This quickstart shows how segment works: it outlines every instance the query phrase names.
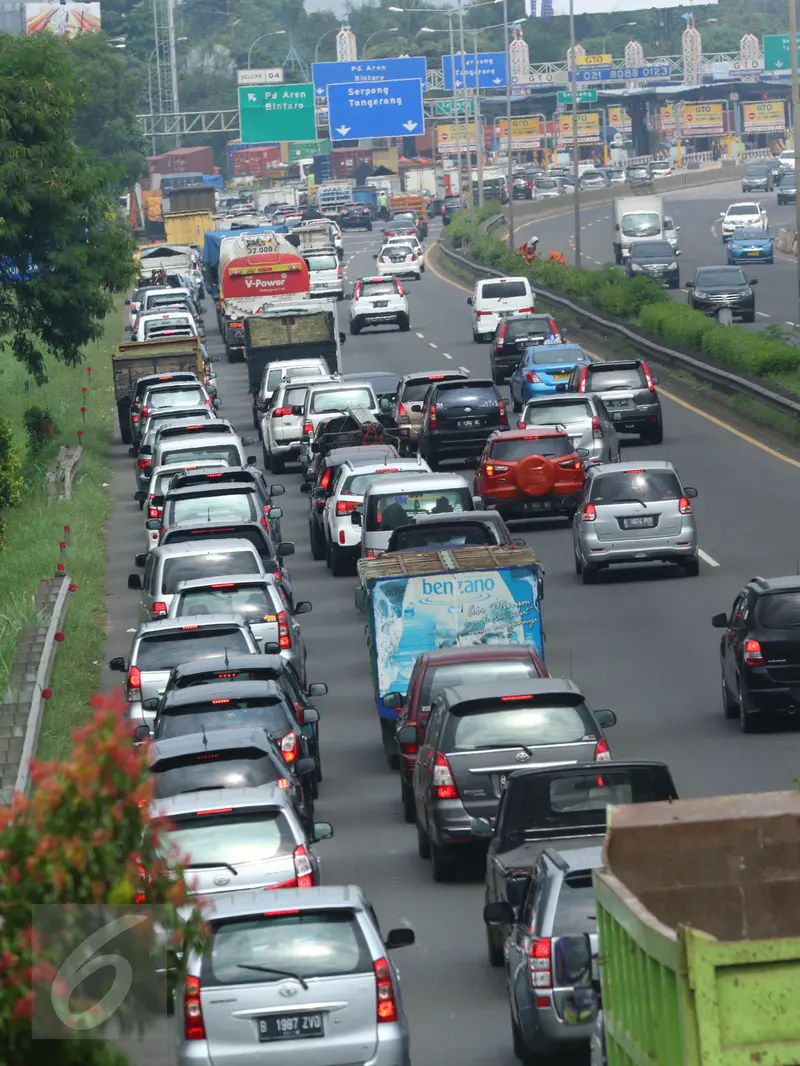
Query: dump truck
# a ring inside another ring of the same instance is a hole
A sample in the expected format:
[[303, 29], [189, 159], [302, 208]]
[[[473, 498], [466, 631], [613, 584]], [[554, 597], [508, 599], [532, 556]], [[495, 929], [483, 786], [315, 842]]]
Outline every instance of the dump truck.
[[164, 225], [167, 242], [174, 245], [194, 245], [202, 248], [206, 232], [214, 230], [215, 224], [212, 212], [207, 210], [196, 210], [170, 213], [164, 213]]
[[543, 571], [536, 555], [528, 548], [494, 546], [435, 551], [388, 553], [377, 559], [361, 559], [358, 563], [359, 584], [355, 592], [356, 607], [366, 613], [368, 620], [368, 645], [375, 702], [385, 754], [392, 768], [400, 764], [395, 734], [400, 704], [405, 696], [416, 659], [423, 652], [456, 646], [508, 643], [532, 645], [538, 655], [544, 660], [544, 642], [541, 617]]
[[120, 437], [123, 443], [130, 444], [132, 440], [129, 413], [135, 385], [138, 379], [154, 374], [168, 374], [181, 371], [195, 373], [200, 381], [204, 381], [209, 369], [204, 361], [204, 352], [198, 338], [167, 338], [162, 340], [122, 343], [118, 345], [112, 358], [115, 400], [118, 414]]
[[800, 973], [800, 851], [800, 791], [789, 791], [611, 807], [601, 869], [594, 872], [602, 1014], [597, 1023], [595, 1056], [600, 1059], [604, 1040], [608, 1066], [784, 1066], [800, 1063], [800, 1009], [796, 1000]]

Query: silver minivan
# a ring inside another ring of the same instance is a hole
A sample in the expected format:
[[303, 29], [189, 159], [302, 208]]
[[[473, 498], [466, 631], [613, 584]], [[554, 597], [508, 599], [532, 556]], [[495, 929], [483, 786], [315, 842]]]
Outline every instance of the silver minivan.
[[204, 578], [221, 580], [225, 574], [262, 575], [267, 572], [255, 544], [243, 538], [224, 538], [181, 542], [156, 546], [151, 551], [136, 556], [136, 565], [144, 568], [144, 574], [133, 573], [128, 576], [128, 589], [140, 591], [139, 620], [144, 622], [167, 617], [172, 599], [182, 581]]
[[575, 449], [586, 450], [585, 463], [615, 463], [620, 461], [620, 439], [615, 427], [601, 399], [593, 394], [562, 393], [532, 398], [527, 402], [519, 419], [518, 427], [563, 425]]
[[304, 256], [310, 274], [310, 293], [312, 297], [318, 296], [342, 300], [344, 296], [344, 287], [343, 272], [335, 248], [331, 247], [311, 251]]
[[361, 558], [377, 558], [385, 553], [393, 531], [400, 526], [414, 522], [417, 515], [457, 513], [476, 509], [476, 501], [465, 478], [458, 474], [441, 473], [384, 475], [367, 487], [362, 504], [351, 512], [351, 523], [361, 527]]
[[410, 1066], [409, 1028], [402, 1002], [399, 976], [390, 951], [414, 943], [414, 932], [405, 926], [381, 933], [374, 910], [360, 888], [352, 885], [277, 889], [265, 896], [263, 890], [213, 895], [202, 914], [211, 934], [206, 955], [189, 954], [185, 984], [174, 992], [174, 1013], [179, 1022], [177, 1040], [177, 1066], [327, 1066], [356, 1063], [371, 1066]]

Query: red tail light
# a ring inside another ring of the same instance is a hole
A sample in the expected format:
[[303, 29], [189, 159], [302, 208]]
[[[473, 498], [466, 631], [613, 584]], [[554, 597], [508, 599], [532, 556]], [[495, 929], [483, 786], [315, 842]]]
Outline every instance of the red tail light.
[[339, 264], [337, 268], [338, 277], [341, 279], [343, 275], [342, 268], [341, 264]]
[[574, 460], [570, 459], [558, 462], [559, 467], [565, 469], [582, 469], [583, 464], [580, 458]]
[[141, 416], [142, 420], [145, 420], [148, 416], [148, 409], [146, 406], [141, 408]]
[[648, 388], [651, 393], [655, 393], [655, 386], [653, 382], [648, 368], [646, 364], [642, 361], [641, 366], [642, 370], [645, 376]]
[[401, 401], [398, 406], [398, 414], [400, 418], [408, 417], [408, 413], [404, 405]]
[[411, 255], [411, 260], [412, 262], [416, 261], [417, 257], [415, 253], [414, 255], [413, 251]]
[[485, 466], [485, 472], [487, 476], [492, 477], [497, 476], [508, 471], [509, 467], [506, 465], [499, 465], [490, 463]]
[[592, 419], [592, 434], [594, 439], [602, 439], [602, 435], [603, 436], [599, 418], [595, 415]]
[[281, 750], [284, 761], [288, 764], [295, 762], [298, 756], [298, 737], [294, 732], [290, 732], [283, 737], [281, 741]]
[[398, 296], [404, 297], [404, 289], [402, 285], [401, 285], [399, 281], [396, 282]]
[[429, 423], [431, 429], [438, 429], [438, 422], [436, 408], [436, 404], [429, 404]]
[[552, 988], [552, 942], [550, 938], [543, 938], [533, 937], [531, 941], [529, 960], [529, 970], [532, 987], [537, 989]]
[[692, 506], [688, 498], [684, 497], [680, 497], [678, 505], [679, 513], [683, 515], [687, 515], [692, 513]]
[[597, 517], [595, 505], [591, 504], [587, 504], [583, 510], [582, 521], [587, 522], [595, 522]]
[[380, 256], [378, 261], [381, 263], [385, 263], [386, 261], [386, 260], [384, 256]]
[[273, 418], [288, 416], [292, 414], [292, 407], [279, 407], [274, 410], [272, 414]]
[[552, 317], [548, 322], [549, 326], [551, 330], [554, 335], [559, 335], [559, 331]]
[[765, 662], [759, 642], [757, 640], [749, 639], [744, 642], [743, 653], [743, 658], [746, 665], [751, 666], [764, 666]]
[[129, 669], [127, 684], [127, 696], [128, 702], [134, 702], [141, 701], [141, 676], [139, 668], [132, 665]]
[[314, 870], [306, 849], [304, 845], [299, 845], [294, 851], [293, 858], [298, 888], [306, 888], [313, 887], [314, 883]]
[[139, 459], [137, 464], [139, 469], [143, 470], [151, 466], [151, 459]]
[[507, 328], [507, 322], [503, 321], [498, 332], [495, 343], [498, 348], [504, 346], [504, 339]]
[[443, 753], [438, 752], [435, 761], [433, 778], [436, 800], [459, 799], [459, 794], [447, 758]]
[[358, 505], [358, 501], [343, 501], [341, 500], [337, 502], [336, 509], [336, 516], [342, 516], [348, 514], [355, 510]]
[[381, 557], [384, 553], [383, 551], [374, 549], [367, 549], [365, 552], [365, 558], [369, 559], [373, 559]]
[[229, 324], [231, 329], [242, 329], [243, 327], [243, 322], [239, 321], [240, 322], [232, 322]]
[[150, 505], [148, 511], [148, 515], [149, 519], [161, 519], [162, 517], [163, 509], [155, 506]]
[[516, 313], [535, 313], [535, 309], [532, 305], [531, 307], [524, 307], [519, 309]]
[[259, 523], [265, 531], [269, 532], [269, 526], [268, 522], [267, 515], [266, 513], [261, 516]]
[[187, 976], [185, 980], [184, 1001], [184, 1034], [186, 1040], [206, 1040], [206, 1033], [203, 1019], [200, 995], [200, 978]]
[[588, 367], [582, 367], [578, 388], [578, 392], [585, 394], [586, 390]]
[[533, 371], [528, 371], [525, 376], [526, 376], [526, 380], [530, 383], [535, 383], [542, 384], [541, 380]]
[[168, 613], [168, 609], [165, 602], [158, 601], [153, 603], [151, 610], [152, 619], [162, 618], [166, 618]]
[[332, 468], [327, 468], [324, 472], [320, 480], [319, 487], [327, 491], [331, 480], [332, 474]]
[[360, 297], [362, 285], [360, 281], [355, 285], [354, 296], [356, 300]]
[[134, 413], [133, 412], [132, 417], [133, 424], [138, 423], [139, 419], [139, 417], [138, 413]]
[[377, 1023], [397, 1022], [398, 1013], [390, 966], [385, 956], [374, 963], [374, 970], [376, 982], [377, 1000]]
[[478, 317], [482, 317], [482, 316], [491, 314], [492, 312], [485, 310], [480, 310], [476, 312], [477, 316]]
[[611, 761], [611, 756], [610, 751], [607, 743], [605, 739], [600, 739], [596, 745], [595, 756], [595, 761]]
[[292, 646], [290, 629], [286, 613], [280, 611], [277, 616], [279, 639], [279, 646], [281, 650], [290, 650]]
[[501, 425], [508, 425], [508, 419], [506, 410], [505, 403], [501, 398], [498, 402], [498, 406], [499, 420]]
[[313, 434], [314, 428], [313, 423], [309, 422], [305, 422], [303, 428], [303, 435], [307, 435], [309, 436]]

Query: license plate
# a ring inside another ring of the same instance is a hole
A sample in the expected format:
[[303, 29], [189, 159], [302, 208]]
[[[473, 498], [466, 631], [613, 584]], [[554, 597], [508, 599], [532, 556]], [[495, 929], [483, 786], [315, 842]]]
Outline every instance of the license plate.
[[324, 1037], [323, 1017], [321, 1013], [288, 1015], [287, 1014], [266, 1016], [257, 1019], [259, 1042], [268, 1042], [278, 1040], [291, 1040], [318, 1037]]
[[627, 399], [614, 399], [606, 401], [606, 407], [611, 408], [618, 408], [627, 407], [629, 402]]
[[545, 510], [552, 509], [552, 501], [548, 500], [539, 500], [533, 501], [525, 502], [523, 506], [525, 510]]
[[563, 374], [556, 374], [552, 375], [554, 381], [568, 381], [570, 376], [567, 372]]
[[462, 419], [458, 420], [457, 424], [459, 428], [468, 428], [475, 427], [480, 425], [480, 419]]
[[655, 526], [656, 522], [655, 516], [637, 516], [622, 519], [622, 529], [651, 528]]
[[750, 257], [758, 257], [761, 253], [757, 251], [751, 251], [746, 254]]
[[388, 300], [386, 301], [376, 301], [375, 300], [374, 307], [378, 308], [383, 307], [388, 307]]

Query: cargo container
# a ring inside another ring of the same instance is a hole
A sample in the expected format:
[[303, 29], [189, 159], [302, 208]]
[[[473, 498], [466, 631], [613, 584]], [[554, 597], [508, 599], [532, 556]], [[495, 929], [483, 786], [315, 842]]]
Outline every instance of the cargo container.
[[213, 187], [197, 186], [192, 186], [182, 189], [173, 189], [162, 191], [162, 210], [164, 215], [185, 212], [210, 211], [213, 215], [216, 210], [216, 191]]
[[209, 147], [186, 147], [175, 149], [157, 156], [148, 157], [148, 163], [151, 173], [168, 174], [201, 173], [213, 173], [215, 168], [213, 149]]
[[203, 247], [205, 233], [216, 228], [212, 212], [203, 210], [171, 213], [164, 213], [164, 225], [166, 240], [169, 244], [180, 245], [193, 245]]
[[249, 147], [233, 152], [231, 157], [232, 177], [248, 177], [265, 178], [275, 171], [275, 164], [280, 165], [280, 145], [275, 145], [262, 145], [254, 147]]
[[791, 791], [611, 807], [602, 870], [593, 872], [603, 1010], [598, 1032], [604, 1031], [608, 1066], [786, 1066], [800, 1062], [800, 1010], [796, 1001], [800, 970], [800, 851], [798, 847], [800, 791]]
[[334, 179], [352, 178], [356, 168], [362, 164], [373, 165], [373, 149], [347, 148], [338, 147], [331, 150], [330, 157], [330, 176]]
[[315, 155], [313, 158], [313, 172], [315, 183], [320, 184], [330, 179], [332, 175], [331, 168], [331, 157], [329, 153], [326, 155]]

